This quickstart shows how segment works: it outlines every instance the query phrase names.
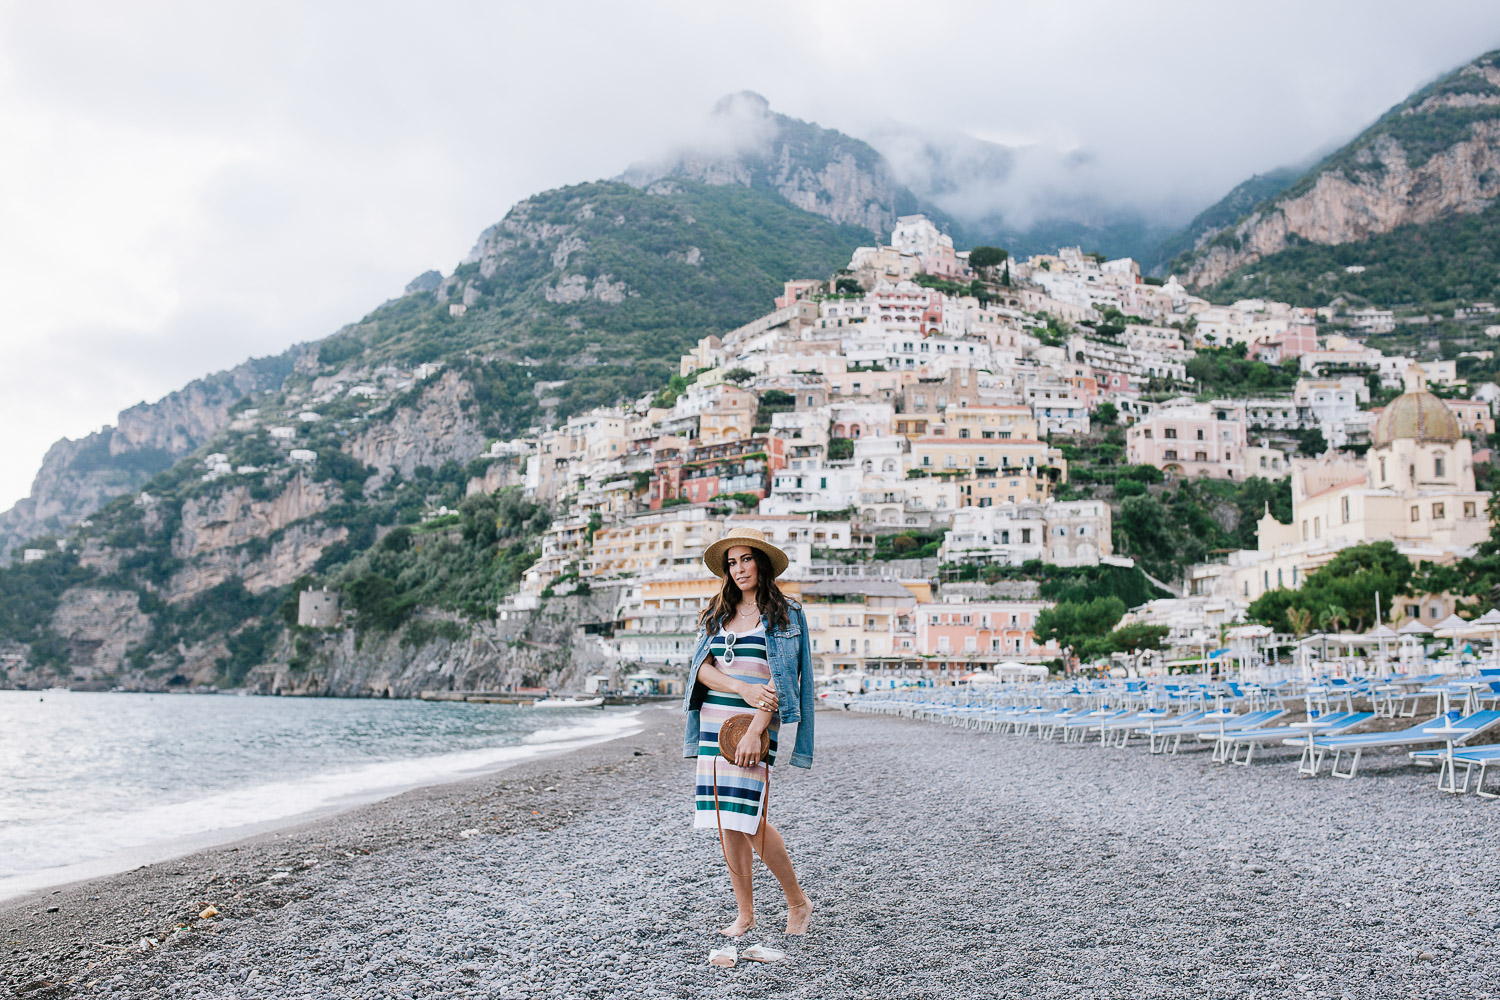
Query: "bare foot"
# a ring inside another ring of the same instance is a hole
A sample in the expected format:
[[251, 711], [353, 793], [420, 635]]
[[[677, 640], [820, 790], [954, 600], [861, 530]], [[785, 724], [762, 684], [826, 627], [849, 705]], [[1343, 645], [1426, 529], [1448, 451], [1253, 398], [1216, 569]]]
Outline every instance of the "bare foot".
[[753, 915], [749, 916], [740, 915], [734, 922], [720, 929], [721, 934], [728, 937], [741, 937], [755, 927], [755, 919]]
[[804, 895], [803, 903], [789, 906], [786, 930], [787, 935], [803, 935], [807, 931], [813, 909], [813, 905], [810, 899]]

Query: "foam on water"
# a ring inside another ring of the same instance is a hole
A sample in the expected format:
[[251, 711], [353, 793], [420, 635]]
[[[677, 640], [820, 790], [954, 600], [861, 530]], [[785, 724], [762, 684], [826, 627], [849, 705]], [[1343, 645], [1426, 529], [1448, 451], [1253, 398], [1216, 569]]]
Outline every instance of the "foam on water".
[[[18, 716], [16, 693], [0, 692], [0, 753], [10, 750], [12, 765], [34, 770], [0, 775], [0, 899], [47, 884], [47, 871], [69, 874], [81, 863], [119, 857], [120, 865], [98, 864], [71, 877], [128, 867], [146, 855], [160, 858], [169, 842], [191, 849], [298, 818], [370, 801], [420, 786], [453, 780], [638, 731], [638, 712], [539, 711], [509, 707], [376, 702], [312, 705], [301, 700], [159, 697], [144, 712], [138, 696], [98, 695], [92, 699], [117, 699], [104, 705], [64, 693], [47, 697], [64, 703], [61, 711], [45, 710], [49, 727], [38, 726], [28, 703]], [[163, 731], [199, 730], [206, 716], [238, 729], [236, 740], [170, 759], [167, 780], [138, 774], [159, 757]], [[101, 709], [125, 724], [88, 734]], [[73, 753], [93, 763], [92, 767], [70, 766], [56, 757]], [[69, 745], [57, 746], [56, 729], [67, 731]], [[379, 729], [378, 746], [371, 746], [370, 728]], [[290, 724], [277, 707], [277, 701], [294, 717]], [[296, 739], [298, 725], [308, 729], [305, 739]], [[437, 750], [443, 743], [463, 749]]]

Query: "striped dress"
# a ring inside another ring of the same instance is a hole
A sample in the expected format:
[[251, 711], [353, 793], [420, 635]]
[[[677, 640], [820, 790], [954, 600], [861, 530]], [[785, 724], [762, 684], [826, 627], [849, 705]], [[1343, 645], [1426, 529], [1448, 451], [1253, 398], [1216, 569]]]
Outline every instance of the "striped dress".
[[[721, 758], [714, 762], [719, 752], [718, 733], [723, 721], [735, 714], [753, 714], [756, 710], [737, 695], [708, 690], [700, 710], [700, 738], [696, 769], [695, 828], [724, 829], [754, 834], [758, 831], [764, 790], [769, 773], [768, 764], [741, 768]], [[733, 678], [747, 683], [764, 684], [771, 680], [764, 624], [747, 633], [718, 633], [711, 642], [710, 653], [716, 667]], [[768, 731], [771, 763], [775, 760], [779, 715], [773, 715]], [[719, 817], [715, 815], [715, 766], [717, 775]], [[730, 663], [727, 651], [732, 643], [733, 657]]]

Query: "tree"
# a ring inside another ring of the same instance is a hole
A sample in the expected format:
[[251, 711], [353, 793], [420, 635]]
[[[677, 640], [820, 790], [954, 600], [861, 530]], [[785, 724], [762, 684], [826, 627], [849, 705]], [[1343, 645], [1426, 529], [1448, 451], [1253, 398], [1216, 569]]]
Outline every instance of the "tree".
[[1297, 432], [1298, 445], [1297, 450], [1299, 454], [1315, 458], [1328, 450], [1328, 443], [1320, 428], [1309, 428]]
[[983, 272], [1008, 260], [1007, 250], [991, 246], [977, 246], [970, 251], [969, 262], [972, 267]]
[[741, 384], [745, 382], [749, 381], [755, 377], [753, 372], [744, 368], [735, 368], [725, 373], [723, 377], [725, 381]]
[[1163, 641], [1170, 630], [1167, 626], [1155, 625], [1144, 623], [1137, 623], [1116, 629], [1109, 634], [1109, 641], [1116, 651], [1137, 654], [1143, 651], [1159, 650]]
[[1111, 426], [1118, 424], [1119, 420], [1118, 408], [1112, 401], [1106, 401], [1095, 407], [1094, 416], [1099, 423]]
[[1039, 642], [1056, 641], [1060, 647], [1074, 651], [1082, 658], [1092, 659], [1110, 650], [1106, 637], [1126, 611], [1125, 603], [1116, 596], [1106, 596], [1083, 602], [1063, 601], [1039, 613], [1034, 622], [1033, 633]]
[[1323, 609], [1319, 617], [1320, 623], [1327, 631], [1336, 633], [1340, 631], [1342, 625], [1347, 619], [1347, 613], [1343, 607], [1336, 605], [1330, 605]]
[[835, 289], [836, 293], [841, 294], [858, 295], [863, 294], [864, 290], [858, 281], [851, 277], [839, 277], [835, 283]]

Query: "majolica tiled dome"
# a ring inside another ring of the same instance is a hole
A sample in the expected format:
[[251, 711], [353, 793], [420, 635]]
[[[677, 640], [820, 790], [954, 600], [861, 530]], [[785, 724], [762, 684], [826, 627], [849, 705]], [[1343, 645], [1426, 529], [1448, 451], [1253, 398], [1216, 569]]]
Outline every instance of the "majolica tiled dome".
[[1395, 439], [1413, 439], [1420, 442], [1453, 443], [1463, 436], [1457, 418], [1441, 399], [1429, 392], [1417, 391], [1404, 393], [1391, 402], [1380, 414], [1372, 431], [1373, 443], [1377, 446], [1386, 444]]

